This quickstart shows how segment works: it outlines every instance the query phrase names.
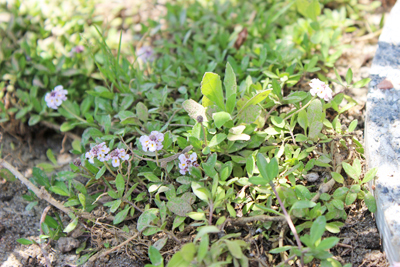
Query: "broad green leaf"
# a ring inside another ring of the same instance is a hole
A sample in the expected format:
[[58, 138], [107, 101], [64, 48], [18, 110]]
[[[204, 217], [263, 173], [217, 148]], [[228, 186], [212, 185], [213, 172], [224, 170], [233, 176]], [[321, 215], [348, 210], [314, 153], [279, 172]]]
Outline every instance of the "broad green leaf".
[[304, 132], [307, 132], [308, 123], [307, 112], [305, 110], [301, 110], [298, 115], [298, 122], [300, 126], [304, 129]]
[[331, 172], [332, 177], [336, 182], [341, 183], [343, 184], [344, 180], [344, 179], [341, 174], [340, 174], [336, 172]]
[[161, 266], [163, 263], [163, 258], [160, 253], [158, 249], [153, 246], [150, 246], [148, 252], [151, 263], [155, 266]]
[[311, 208], [317, 205], [315, 204], [317, 203], [307, 200], [298, 200], [300, 201], [296, 201], [291, 208], [291, 210], [296, 209], [300, 209]]
[[208, 145], [209, 147], [213, 147], [216, 146], [225, 140], [228, 137], [225, 134], [221, 133], [218, 134], [214, 136], [213, 137], [210, 141]]
[[346, 82], [349, 86], [350, 85], [353, 79], [353, 73], [351, 69], [349, 68], [346, 74]]
[[277, 116], [272, 116], [271, 118], [271, 122], [276, 126], [280, 128], [284, 128], [285, 126], [285, 121], [281, 118]]
[[124, 210], [119, 212], [115, 217], [113, 221], [113, 224], [116, 225], [120, 223], [126, 219], [124, 218], [126, 218], [130, 208], [131, 208], [130, 206], [126, 206]]
[[371, 212], [375, 213], [377, 209], [377, 207], [376, 202], [374, 196], [370, 193], [372, 192], [367, 192], [365, 195], [365, 196], [364, 200], [370, 212]]
[[73, 219], [67, 226], [68, 227], [65, 227], [63, 232], [68, 233], [74, 230], [76, 227], [78, 223], [78, 219], [80, 218], [77, 217]]
[[[271, 177], [271, 179], [268, 175], [268, 171], [267, 171], [269, 163], [268, 165], [268, 163], [263, 155], [259, 153], [258, 155], [257, 153], [257, 159], [256, 164], [259, 170], [262, 177], [263, 178], [265, 179], [267, 183], [271, 182], [274, 177]], [[261, 180], [260, 181], [261, 183]]]
[[234, 71], [229, 62], [227, 62], [225, 72], [224, 85], [226, 94], [226, 98], [227, 102], [226, 104], [228, 113], [232, 113], [234, 109], [236, 102], [236, 93], [237, 89], [236, 78]]
[[362, 184], [366, 183], [370, 181], [375, 178], [376, 174], [378, 170], [377, 168], [373, 168], [371, 169], [365, 174], [364, 178], [361, 183]]
[[145, 122], [147, 121], [149, 116], [148, 111], [148, 109], [146, 105], [141, 102], [138, 102], [136, 105], [136, 114], [137, 116], [141, 121]]
[[355, 201], [357, 197], [357, 193], [351, 193], [349, 192], [346, 196], [345, 201], [346, 205], [351, 205]]
[[193, 260], [196, 252], [196, 248], [194, 243], [193, 243], [190, 242], [186, 244], [181, 248], [182, 256], [183, 257], [185, 261], [190, 262]]
[[318, 99], [314, 99], [311, 103], [307, 109], [307, 115], [308, 125], [312, 125], [312, 123], [317, 121], [319, 122], [323, 122], [323, 110], [321, 101]]
[[353, 120], [350, 124], [348, 128], [347, 132], [349, 132], [349, 133], [354, 131], [357, 126], [358, 122], [357, 118], [356, 120]]
[[115, 183], [117, 188], [118, 196], [121, 197], [122, 197], [123, 194], [125, 189], [125, 181], [122, 175], [120, 173], [116, 176]]
[[367, 85], [371, 80], [370, 78], [365, 78], [361, 80], [355, 83], [354, 83], [352, 87], [355, 88], [361, 88]]
[[276, 157], [272, 157], [274, 158], [271, 158], [270, 162], [269, 162], [267, 170], [268, 176], [270, 180], [271, 181], [278, 176], [279, 172], [279, 165]]
[[175, 253], [168, 263], [167, 267], [188, 267], [192, 264], [184, 259], [181, 251], [179, 251]]
[[238, 259], [242, 258], [243, 256], [242, 250], [239, 244], [235, 241], [225, 240], [225, 242], [232, 256]]
[[105, 166], [103, 166], [97, 173], [95, 177], [96, 180], [102, 177], [106, 170], [107, 170]]
[[323, 234], [325, 231], [326, 222], [326, 218], [323, 216], [321, 216], [317, 218], [313, 223], [310, 230], [310, 240], [312, 244], [315, 244], [316, 241], [321, 238]]
[[142, 231], [152, 224], [153, 220], [157, 219], [158, 209], [153, 208], [151, 209], [145, 210], [140, 216], [137, 223], [137, 229], [138, 231]]
[[208, 235], [204, 235], [201, 239], [197, 254], [197, 258], [198, 262], [201, 262], [204, 258], [206, 255], [208, 251], [209, 243], [209, 237]]
[[323, 239], [317, 247], [318, 250], [326, 250], [331, 248], [335, 246], [340, 240], [339, 238], [335, 237], [330, 237]]
[[349, 176], [355, 180], [357, 181], [359, 180], [359, 176], [357, 175], [358, 171], [352, 166], [349, 164], [345, 162], [342, 162], [343, 169], [344, 169], [348, 176]]
[[269, 90], [265, 90], [261, 92], [254, 96], [244, 104], [238, 113], [240, 114], [244, 110], [249, 106], [251, 105], [255, 105], [259, 103], [264, 100], [264, 99], [268, 97], [268, 96], [272, 90], [270, 88]]
[[21, 244], [24, 245], [28, 245], [35, 244], [35, 242], [31, 240], [24, 238], [19, 238], [21, 239], [17, 239], [16, 241]]
[[221, 81], [219, 75], [210, 72], [206, 72], [203, 77], [201, 84], [201, 90], [202, 94], [206, 96], [206, 97], [220, 108], [220, 109], [225, 110], [224, 99]]
[[221, 128], [225, 123], [232, 120], [232, 118], [230, 114], [226, 112], [222, 111], [221, 112], [217, 112], [212, 114], [212, 117], [214, 121], [215, 125], [217, 128]]
[[313, 140], [315, 140], [317, 138], [323, 127], [323, 123], [319, 121], [313, 121], [310, 126], [309, 129], [309, 133], [308, 137]]

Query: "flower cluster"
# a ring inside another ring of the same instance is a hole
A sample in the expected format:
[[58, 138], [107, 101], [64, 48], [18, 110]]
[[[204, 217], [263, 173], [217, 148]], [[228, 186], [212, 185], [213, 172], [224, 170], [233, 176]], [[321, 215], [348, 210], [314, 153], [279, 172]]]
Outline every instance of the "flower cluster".
[[198, 167], [199, 165], [197, 162], [197, 155], [196, 153], [192, 153], [190, 156], [187, 154], [181, 154], [178, 158], [180, 161], [179, 166], [181, 175], [185, 175], [187, 171], [188, 172], [190, 173], [190, 172], [189, 168], [193, 166], [194, 167]]
[[124, 149], [114, 149], [114, 150], [110, 152], [110, 147], [109, 149], [105, 143], [106, 142], [103, 142], [91, 148], [91, 150], [85, 154], [86, 158], [88, 158], [88, 161], [93, 164], [94, 162], [94, 158], [97, 157], [97, 159], [101, 162], [112, 160], [112, 165], [113, 167], [117, 167], [120, 165], [121, 161], [129, 160], [129, 156]]
[[153, 152], [160, 150], [163, 148], [163, 144], [162, 143], [164, 140], [164, 134], [161, 133], [157, 131], [152, 131], [149, 136], [145, 135], [140, 137], [139, 141], [141, 142], [142, 147], [144, 151], [148, 151]]
[[52, 92], [46, 94], [45, 96], [45, 100], [47, 104], [47, 106], [53, 109], [58, 109], [58, 105], [59, 107], [61, 105], [63, 101], [67, 100], [66, 94], [67, 96], [68, 92], [68, 91], [63, 89], [63, 86], [61, 85], [57, 85]]
[[107, 160], [106, 158], [107, 154], [110, 150], [105, 143], [106, 142], [103, 142], [91, 148], [91, 150], [85, 154], [86, 158], [88, 158], [88, 161], [93, 164], [94, 163], [94, 159], [96, 156], [98, 160], [102, 162], [103, 162]]
[[70, 52], [70, 56], [73, 56], [75, 54], [79, 54], [83, 52], [84, 50], [84, 46], [80, 45], [73, 47]]
[[320, 80], [315, 78], [314, 80], [313, 78], [309, 84], [311, 87], [311, 88], [310, 92], [312, 96], [315, 96], [316, 95], [326, 101], [330, 101], [332, 98], [332, 91], [330, 87], [325, 83]]
[[129, 160], [129, 156], [124, 149], [114, 149], [111, 153], [106, 156], [105, 158], [107, 161], [111, 159], [112, 161], [112, 165], [113, 167], [117, 167], [120, 165], [121, 159], [122, 161]]

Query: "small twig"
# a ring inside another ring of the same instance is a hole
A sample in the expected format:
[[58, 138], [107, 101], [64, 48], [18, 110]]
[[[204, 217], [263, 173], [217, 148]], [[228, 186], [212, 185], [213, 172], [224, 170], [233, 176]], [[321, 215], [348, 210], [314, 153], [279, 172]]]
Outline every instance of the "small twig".
[[133, 236], [129, 238], [125, 241], [114, 247], [102, 253], [103, 254], [93, 256], [90, 260], [92, 262], [94, 262], [97, 258], [101, 258], [120, 248], [137, 238], [137, 236], [142, 232], [138, 232], [133, 235]]
[[[290, 260], [292, 260], [296, 257], [298, 256], [295, 254], [293, 255], [283, 262], [282, 262], [275, 267], [279, 267], [283, 265], [288, 264]], [[310, 249], [306, 248], [308, 249], [306, 249], [303, 251], [302, 252], [302, 253], [306, 253], [310, 251]]]
[[275, 109], [279, 106], [277, 105], [276, 105], [272, 107], [267, 114], [265, 118], [265, 121], [267, 121], [270, 116], [271, 113], [275, 110], [277, 110]]
[[[0, 166], [1, 166], [9, 170], [14, 175], [24, 184], [31, 190], [32, 190], [37, 197], [46, 201], [53, 206], [60, 210], [69, 215], [73, 214], [73, 210], [67, 207], [66, 207], [55, 199], [49, 194], [43, 186], [40, 190], [38, 187], [37, 187], [25, 177], [16, 169], [10, 164], [6, 161], [2, 159], [0, 159]], [[90, 214], [86, 212], [81, 212], [80, 211], [79, 216], [85, 219], [93, 220], [97, 219]], [[110, 221], [114, 221], [114, 216], [110, 215], [108, 215], [105, 219]]]
[[142, 213], [145, 212], [135, 204], [132, 202], [127, 200], [123, 200], [133, 206], [136, 210]]
[[[283, 246], [284, 236], [286, 229], [285, 225], [281, 230], [279, 236], [279, 247], [282, 248]], [[288, 257], [286, 252], [284, 251], [283, 250], [280, 254], [282, 259], [286, 261]]]

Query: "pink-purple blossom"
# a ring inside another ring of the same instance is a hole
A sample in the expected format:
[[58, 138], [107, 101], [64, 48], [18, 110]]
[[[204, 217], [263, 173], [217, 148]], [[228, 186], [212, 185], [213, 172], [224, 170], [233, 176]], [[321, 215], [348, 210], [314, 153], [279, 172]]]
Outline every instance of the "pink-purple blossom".
[[190, 167], [198, 167], [199, 165], [197, 162], [197, 154], [193, 152], [191, 155], [187, 154], [182, 154], [178, 157], [179, 161], [180, 161], [178, 167], [179, 165], [180, 173], [183, 175], [187, 174], [185, 173], [187, 172], [191, 173], [190, 171]]
[[113, 167], [117, 167], [121, 164], [120, 163], [124, 161], [129, 160], [129, 156], [125, 150], [125, 149], [120, 148], [120, 149], [117, 148], [110, 152], [110, 147], [109, 149], [105, 143], [106, 142], [103, 142], [91, 148], [91, 150], [86, 153], [85, 156], [88, 160], [89, 162], [93, 164], [94, 162], [94, 158], [96, 158], [101, 162], [103, 162], [111, 160], [112, 165]]
[[137, 49], [136, 54], [137, 58], [145, 63], [148, 62], [153, 62], [155, 58], [154, 54], [154, 50], [149, 46], [142, 46], [141, 48]]
[[324, 82], [323, 82], [320, 80], [315, 78], [311, 80], [311, 81], [309, 84], [311, 88], [310, 92], [312, 96], [315, 96], [316, 95], [322, 99], [323, 99], [326, 101], [330, 101], [332, 98], [332, 91], [330, 87]]
[[164, 134], [161, 133], [157, 131], [152, 131], [149, 136], [145, 135], [140, 137], [139, 141], [141, 142], [142, 148], [143, 150], [147, 152], [147, 151], [154, 152], [162, 149], [163, 148], [163, 144], [162, 143], [164, 140]]
[[53, 109], [58, 109], [58, 108], [62, 103], [63, 101], [67, 100], [66, 94], [67, 96], [68, 92], [68, 91], [64, 89], [62, 85], [59, 85], [55, 87], [53, 91], [46, 94], [45, 96], [45, 100], [47, 104], [47, 106]]

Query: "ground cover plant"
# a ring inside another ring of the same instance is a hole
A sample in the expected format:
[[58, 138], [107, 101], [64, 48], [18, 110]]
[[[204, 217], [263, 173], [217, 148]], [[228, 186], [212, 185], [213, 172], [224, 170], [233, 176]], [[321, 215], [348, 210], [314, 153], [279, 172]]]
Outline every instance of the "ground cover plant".
[[[244, 7], [233, 1], [215, 2], [167, 3], [164, 23], [151, 19], [141, 25], [141, 45], [131, 49], [123, 41], [123, 31], [114, 47], [100, 22], [92, 17], [94, 5], [91, 1], [85, 7], [89, 10], [76, 15], [73, 10], [65, 16], [77, 16], [71, 23], [61, 23], [58, 16], [49, 21], [38, 9], [24, 9], [23, 3], [3, 4], [10, 13], [11, 23], [3, 23], [0, 27], [6, 41], [2, 43], [2, 97], [1, 112], [3, 127], [26, 122], [33, 128], [38, 122], [66, 133], [73, 139], [71, 152], [78, 158], [69, 164], [70, 170], [57, 171], [57, 163], [51, 150], [47, 154], [52, 164], [44, 163], [35, 168], [30, 182], [3, 159], [0, 164], [29, 186], [30, 192], [24, 197], [31, 201], [30, 209], [41, 197], [71, 217], [69, 224], [64, 224], [57, 214], [44, 216], [41, 226], [41, 243], [21, 238], [20, 243], [41, 245], [50, 240], [56, 240], [84, 225], [94, 241], [78, 248], [82, 256], [76, 264], [80, 265], [118, 250], [131, 242], [135, 243], [135, 256], [150, 266], [201, 266], [300, 265], [343, 266], [328, 251], [340, 241], [336, 236], [346, 217], [345, 207], [357, 201], [365, 201], [370, 211], [375, 212], [375, 200], [364, 185], [375, 177], [375, 169], [364, 174], [362, 166], [363, 148], [354, 132], [358, 120], [342, 126], [341, 117], [357, 103], [342, 92], [334, 94], [330, 88], [332, 82], [341, 85], [343, 89], [364, 87], [369, 79], [354, 82], [350, 68], [343, 79], [336, 71], [336, 79], [330, 81], [325, 77], [341, 54], [341, 37], [345, 31], [359, 31], [354, 25], [364, 7], [349, 1], [254, 1]], [[51, 22], [61, 32], [59, 43], [64, 51], [40, 47], [41, 40], [55, 36], [52, 26], [41, 28]], [[51, 194], [65, 198], [63, 204], [53, 198]], [[3, 168], [2, 177], [13, 176]], [[89, 27], [91, 35], [84, 35]]]

